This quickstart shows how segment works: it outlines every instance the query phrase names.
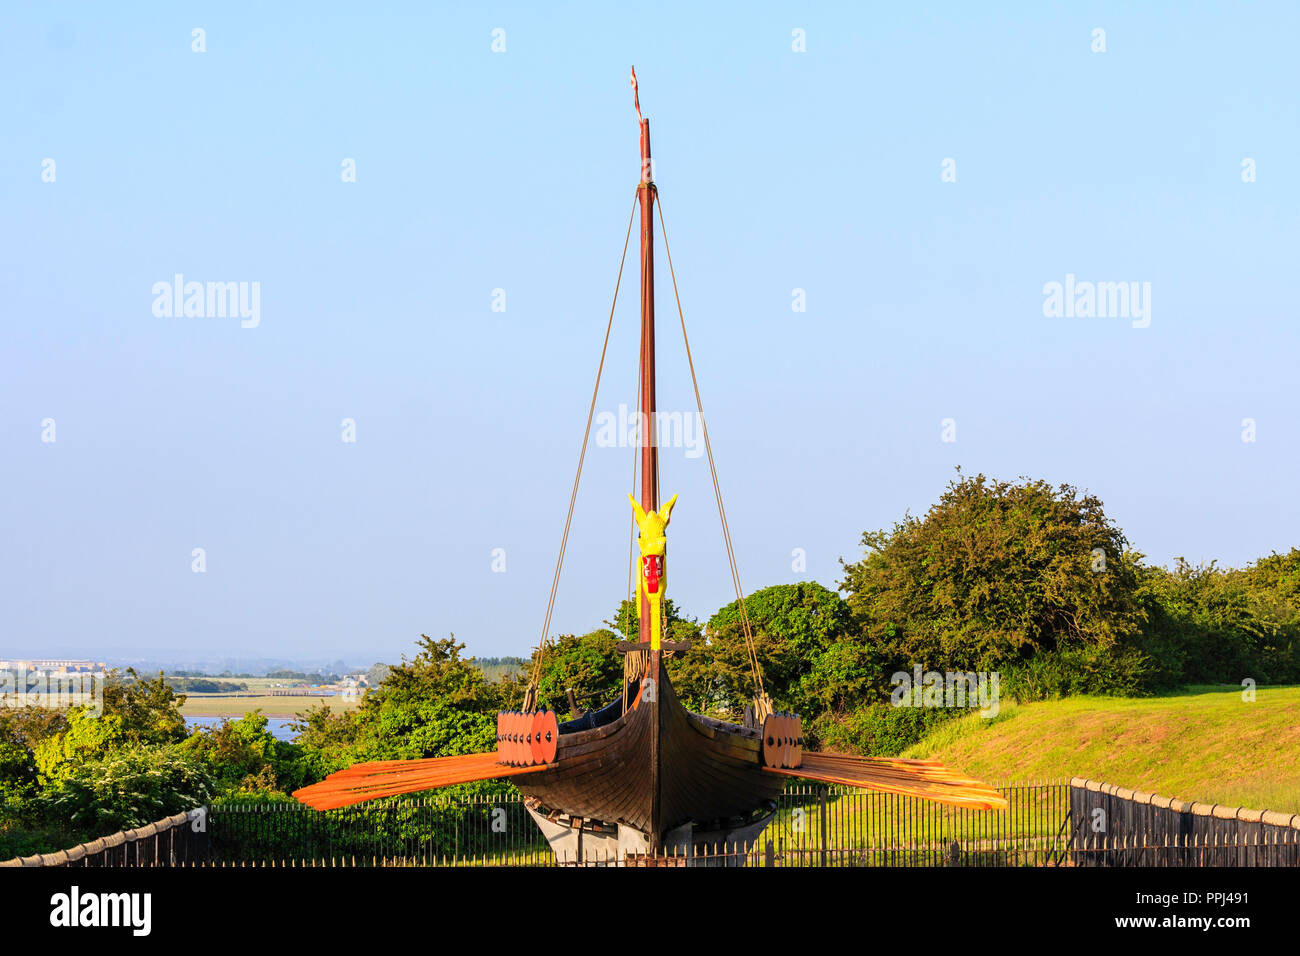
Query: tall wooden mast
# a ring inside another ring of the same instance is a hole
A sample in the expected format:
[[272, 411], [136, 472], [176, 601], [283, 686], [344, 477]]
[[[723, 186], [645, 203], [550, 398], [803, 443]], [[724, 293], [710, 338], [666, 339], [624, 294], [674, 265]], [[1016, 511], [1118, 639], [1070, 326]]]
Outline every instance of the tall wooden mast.
[[[653, 230], [654, 183], [651, 178], [651, 154], [649, 120], [641, 118], [640, 125], [641, 177], [639, 187], [640, 211], [641, 282], [640, 365], [640, 404], [642, 413], [640, 434], [641, 472], [641, 506], [646, 513], [656, 510], [659, 506], [656, 395]], [[643, 602], [639, 623], [640, 641], [649, 641], [651, 629], [649, 602]]]
[[[641, 329], [639, 366], [641, 419], [641, 506], [646, 515], [654, 512], [659, 506], [656, 395], [653, 240], [653, 213], [655, 197], [652, 169], [649, 123], [641, 114], [635, 72], [633, 68], [632, 83], [639, 124], [641, 166], [639, 186], [641, 267]], [[660, 679], [661, 651], [650, 648], [653, 609], [651, 601], [641, 601], [638, 639], [648, 647], [645, 676], [641, 694], [642, 704], [651, 710], [649, 751], [650, 819], [649, 845], [652, 853], [658, 850], [662, 835], [662, 789], [661, 715], [657, 693]], [[644, 569], [637, 567], [638, 578]]]

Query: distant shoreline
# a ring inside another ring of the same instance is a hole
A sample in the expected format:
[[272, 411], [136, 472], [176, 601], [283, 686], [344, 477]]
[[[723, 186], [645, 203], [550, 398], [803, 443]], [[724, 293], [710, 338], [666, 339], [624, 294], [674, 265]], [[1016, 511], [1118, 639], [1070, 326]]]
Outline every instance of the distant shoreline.
[[325, 696], [222, 694], [189, 694], [181, 708], [182, 714], [187, 717], [222, 717], [236, 719], [254, 710], [260, 710], [265, 717], [284, 717], [291, 718], [304, 711], [322, 706], [335, 710], [353, 709], [359, 701], [338, 696]]
[[[266, 728], [272, 736], [279, 740], [291, 742], [295, 739], [299, 731], [295, 727], [296, 717], [292, 715], [267, 715]], [[198, 732], [218, 727], [223, 720], [236, 719], [244, 715], [236, 713], [227, 713], [223, 714], [195, 714], [185, 715], [187, 732]]]

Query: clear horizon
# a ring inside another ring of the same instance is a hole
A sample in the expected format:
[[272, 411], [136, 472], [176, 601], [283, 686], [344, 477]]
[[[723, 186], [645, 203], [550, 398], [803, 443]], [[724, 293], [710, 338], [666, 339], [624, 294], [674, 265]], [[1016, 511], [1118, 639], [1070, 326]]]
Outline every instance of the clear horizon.
[[[390, 661], [410, 653], [419, 634], [454, 635], [476, 656], [526, 656], [538, 640], [639, 163], [628, 67], [634, 63], [714, 452], [745, 590], [811, 578], [833, 589], [863, 534], [934, 504], [960, 464], [965, 473], [1072, 484], [1095, 494], [1147, 561], [1242, 564], [1300, 544], [1292, 478], [1300, 462], [1295, 386], [1300, 345], [1296, 157], [1300, 152], [1292, 50], [1300, 11], [1276, 2], [1237, 11], [1101, 3], [997, 13], [947, 3], [920, 10], [659, 5], [653, 18], [581, 4], [546, 11], [499, 3], [489, 11], [411, 6], [366, 16], [242, 5], [117, 10], [15, 3], [2, 13], [0, 203], [5, 216], [0, 366], [2, 657]], [[551, 633], [598, 628], [626, 595], [631, 450], [619, 436], [636, 389], [636, 255], [630, 255], [598, 407], [610, 430], [590, 447]], [[661, 409], [681, 415], [681, 440], [662, 454], [662, 492], [681, 495], [670, 529], [671, 598], [702, 621], [733, 598], [661, 241], [656, 261]], [[186, 316], [187, 282], [204, 283], [200, 316]]]

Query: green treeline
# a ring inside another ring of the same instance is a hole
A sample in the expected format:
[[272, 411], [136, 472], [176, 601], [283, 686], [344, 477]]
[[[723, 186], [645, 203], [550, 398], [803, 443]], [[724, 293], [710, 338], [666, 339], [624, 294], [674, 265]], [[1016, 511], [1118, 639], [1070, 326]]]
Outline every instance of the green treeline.
[[[997, 674], [1001, 698], [1027, 701], [1082, 694], [1143, 695], [1189, 683], [1300, 683], [1300, 549], [1264, 557], [1244, 568], [1148, 565], [1092, 495], [1038, 481], [1007, 482], [959, 475], [924, 516], [906, 516], [891, 529], [865, 533], [859, 558], [844, 563], [837, 591], [809, 581], [755, 591], [746, 602], [765, 688], [781, 709], [800, 712], [814, 746], [873, 754], [897, 753], [955, 714], [953, 708], [900, 706], [894, 674], [927, 671]], [[170, 678], [115, 674], [100, 718], [28, 708], [0, 710], [0, 858], [58, 848], [213, 800], [272, 800], [358, 761], [452, 755], [493, 749], [496, 711], [519, 707], [529, 674], [539, 667], [539, 701], [567, 716], [569, 688], [587, 707], [606, 702], [620, 692], [624, 664], [614, 645], [636, 636], [635, 614], [623, 601], [599, 629], [555, 638], [540, 659], [474, 661], [455, 640], [421, 637], [412, 656], [393, 666], [375, 665], [373, 685], [353, 710], [310, 709], [299, 715], [294, 743], [275, 740], [261, 713], [188, 732]], [[755, 690], [738, 606], [729, 603], [701, 624], [667, 601], [668, 639], [692, 644], [667, 663], [678, 694], [696, 711], [737, 721]], [[489, 793], [509, 785], [485, 781], [462, 791]]]

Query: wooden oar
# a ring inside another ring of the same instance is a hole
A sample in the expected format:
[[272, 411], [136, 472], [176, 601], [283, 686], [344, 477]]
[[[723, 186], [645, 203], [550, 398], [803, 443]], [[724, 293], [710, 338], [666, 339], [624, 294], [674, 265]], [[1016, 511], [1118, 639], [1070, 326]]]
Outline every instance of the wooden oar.
[[764, 767], [764, 771], [789, 776], [913, 796], [954, 806], [988, 810], [1009, 808], [1008, 800], [986, 784], [946, 768], [937, 761], [917, 761], [898, 758], [872, 758], [805, 752], [800, 766], [795, 768]]
[[301, 802], [318, 810], [333, 809], [387, 796], [394, 796], [482, 780], [515, 776], [547, 769], [548, 765], [512, 766], [500, 763], [498, 752], [493, 752], [438, 758], [373, 762], [358, 764], [330, 775], [324, 780], [294, 792], [293, 796]]

